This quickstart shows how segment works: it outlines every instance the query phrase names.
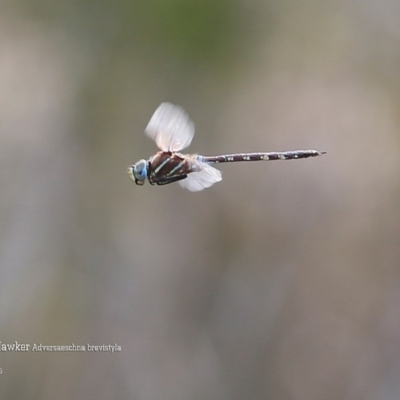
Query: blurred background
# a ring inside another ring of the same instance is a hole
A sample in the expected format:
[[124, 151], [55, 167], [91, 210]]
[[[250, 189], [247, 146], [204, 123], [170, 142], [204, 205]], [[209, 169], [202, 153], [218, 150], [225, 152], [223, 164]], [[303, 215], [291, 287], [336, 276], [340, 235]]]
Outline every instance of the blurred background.
[[[2, 0], [0, 7], [0, 218], [0, 342], [54, 345], [120, 345], [122, 352], [0, 352], [0, 398], [65, 399], [76, 398], [162, 400], [247, 399], [314, 400], [361, 399], [400, 399], [400, 59], [400, 6], [398, 1], [236, 0], [103, 0]], [[252, 151], [275, 151], [316, 148], [329, 154], [313, 159], [286, 162], [221, 164], [224, 180], [203, 192], [191, 193], [174, 184], [163, 187], [135, 186], [126, 173], [127, 166], [156, 152], [156, 145], [143, 134], [154, 109], [164, 100], [183, 106], [196, 124], [196, 135], [189, 151], [208, 155]]]

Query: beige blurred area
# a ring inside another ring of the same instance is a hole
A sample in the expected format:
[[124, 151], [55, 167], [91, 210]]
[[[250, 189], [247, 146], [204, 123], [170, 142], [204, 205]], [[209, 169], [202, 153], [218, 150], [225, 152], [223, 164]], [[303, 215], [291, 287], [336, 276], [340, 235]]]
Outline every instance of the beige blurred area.
[[[19, 399], [245, 400], [399, 400], [400, 392], [400, 6], [397, 1], [280, 1], [142, 0], [70, 1], [18, 0], [0, 4], [0, 344], [86, 345], [86, 352], [36, 351], [0, 351], [0, 398]], [[224, 181], [195, 194], [174, 185], [136, 187], [126, 173], [126, 167], [158, 150], [143, 132], [155, 108], [164, 100], [183, 106], [196, 124], [196, 135], [189, 151], [207, 155], [252, 151], [276, 151], [314, 148], [328, 153], [322, 157], [298, 161], [220, 165]], [[122, 351], [88, 351], [87, 345], [119, 345]]]

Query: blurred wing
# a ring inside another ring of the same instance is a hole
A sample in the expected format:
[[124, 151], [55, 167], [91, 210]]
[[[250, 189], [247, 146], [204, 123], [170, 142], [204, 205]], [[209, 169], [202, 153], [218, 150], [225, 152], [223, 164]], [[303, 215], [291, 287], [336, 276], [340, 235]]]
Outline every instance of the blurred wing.
[[176, 152], [181, 150], [189, 146], [191, 142], [195, 132], [194, 124], [183, 109], [170, 103], [162, 103], [153, 114], [146, 128], [146, 134], [155, 141], [160, 150]]
[[188, 190], [193, 192], [202, 190], [211, 186], [215, 183], [222, 180], [222, 175], [220, 171], [209, 165], [204, 163], [198, 163], [200, 170], [188, 174], [187, 178], [178, 182], [182, 187]]

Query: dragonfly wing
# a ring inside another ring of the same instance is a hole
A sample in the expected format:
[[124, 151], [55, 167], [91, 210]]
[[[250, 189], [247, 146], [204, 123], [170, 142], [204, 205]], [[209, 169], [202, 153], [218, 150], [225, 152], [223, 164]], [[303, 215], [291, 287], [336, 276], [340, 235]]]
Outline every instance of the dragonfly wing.
[[188, 190], [193, 192], [202, 190], [211, 186], [215, 183], [222, 180], [222, 176], [221, 172], [217, 169], [207, 164], [203, 163], [198, 163], [199, 170], [188, 174], [187, 178], [178, 182], [182, 187]]
[[170, 103], [162, 103], [153, 114], [146, 128], [146, 134], [155, 141], [157, 145], [161, 150], [175, 152], [179, 151], [189, 146], [191, 142], [195, 132], [194, 124], [183, 109]]

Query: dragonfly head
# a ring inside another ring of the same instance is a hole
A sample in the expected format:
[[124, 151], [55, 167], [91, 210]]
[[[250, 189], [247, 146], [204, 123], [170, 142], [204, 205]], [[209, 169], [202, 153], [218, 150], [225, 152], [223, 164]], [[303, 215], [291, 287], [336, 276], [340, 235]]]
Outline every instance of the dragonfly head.
[[127, 172], [130, 177], [136, 184], [141, 186], [144, 185], [147, 175], [148, 170], [147, 167], [147, 161], [143, 159], [137, 162], [133, 165], [129, 167], [128, 166]]

